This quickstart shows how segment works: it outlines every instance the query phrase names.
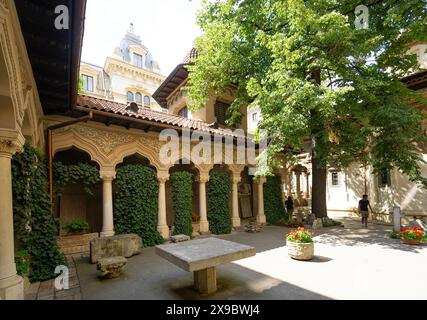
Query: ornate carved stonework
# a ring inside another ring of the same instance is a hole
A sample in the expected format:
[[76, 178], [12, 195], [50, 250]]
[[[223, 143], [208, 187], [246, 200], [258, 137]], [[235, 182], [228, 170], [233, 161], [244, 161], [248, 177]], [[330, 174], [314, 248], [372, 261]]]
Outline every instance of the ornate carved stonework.
[[12, 140], [1, 138], [0, 139], [0, 154], [5, 154], [9, 156], [11, 156], [15, 154], [15, 153], [22, 152], [23, 150], [23, 143], [17, 140]]
[[71, 130], [77, 134], [92, 141], [98, 146], [101, 151], [107, 155], [111, 153], [117, 147], [127, 143], [134, 142], [139, 142], [149, 147], [159, 153], [161, 146], [160, 141], [148, 137], [125, 133], [105, 131], [90, 127], [81, 125], [75, 125], [60, 129], [54, 132], [65, 132]]

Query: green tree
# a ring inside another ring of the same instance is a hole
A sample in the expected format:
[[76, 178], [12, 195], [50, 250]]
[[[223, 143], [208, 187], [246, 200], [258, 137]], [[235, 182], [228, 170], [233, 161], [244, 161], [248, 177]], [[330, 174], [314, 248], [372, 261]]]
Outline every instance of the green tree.
[[[408, 54], [408, 45], [414, 41], [427, 41], [426, 1], [414, 0], [401, 1], [389, 0], [328, 0], [318, 1], [296, 0], [204, 0], [197, 22], [204, 32], [194, 43], [200, 55], [189, 69], [190, 73], [187, 89], [193, 110], [202, 107], [209, 95], [221, 95], [227, 85], [233, 85], [236, 97], [231, 107], [230, 124], [238, 120], [243, 107], [259, 106], [264, 116], [259, 127], [267, 132], [270, 142], [270, 146], [265, 158], [268, 170], [274, 163], [274, 155], [282, 152], [290, 162], [295, 160], [295, 151], [306, 150], [312, 152], [313, 178], [313, 211], [319, 217], [327, 216], [326, 197], [327, 166], [347, 167], [356, 160], [365, 165], [372, 165], [376, 174], [386, 169], [397, 168], [414, 182], [427, 186], [427, 179], [421, 176], [420, 164], [422, 160], [417, 143], [427, 141], [420, 128], [423, 117], [422, 113], [412, 106], [413, 101], [423, 101], [420, 94], [410, 91], [400, 79], [417, 68], [417, 56]], [[363, 3], [369, 10], [369, 25], [367, 29], [356, 28], [355, 20], [361, 16], [355, 14], [355, 9]]]
[[174, 232], [175, 235], [184, 234], [190, 236], [192, 235], [192, 203], [193, 191], [192, 189], [193, 177], [192, 173], [184, 171], [172, 173], [170, 177], [171, 183], [172, 196], [173, 204], [173, 211], [175, 219], [174, 223], [175, 227]]

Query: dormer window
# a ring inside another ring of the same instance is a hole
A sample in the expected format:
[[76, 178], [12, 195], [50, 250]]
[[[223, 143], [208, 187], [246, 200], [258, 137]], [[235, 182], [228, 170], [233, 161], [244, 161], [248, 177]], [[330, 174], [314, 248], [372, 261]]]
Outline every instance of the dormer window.
[[143, 68], [143, 59], [142, 55], [141, 55], [134, 53], [133, 56], [133, 62], [134, 66], [138, 67], [139, 68]]
[[179, 116], [183, 117], [188, 118], [188, 109], [189, 108], [185, 107], [181, 109], [178, 113]]
[[215, 114], [217, 121], [218, 124], [222, 125], [226, 125], [226, 120], [228, 119], [227, 112], [230, 105], [222, 102], [217, 101], [215, 104]]
[[146, 96], [144, 98], [144, 104], [145, 106], [149, 106], [151, 105], [151, 101], [150, 97]]
[[82, 75], [83, 81], [83, 90], [85, 91], [92, 92], [94, 91], [93, 84], [93, 77], [85, 75]]
[[132, 92], [128, 91], [127, 94], [127, 100], [130, 101], [134, 101], [134, 96]]
[[142, 104], [142, 94], [138, 92], [138, 93], [135, 94], [135, 99], [137, 104]]

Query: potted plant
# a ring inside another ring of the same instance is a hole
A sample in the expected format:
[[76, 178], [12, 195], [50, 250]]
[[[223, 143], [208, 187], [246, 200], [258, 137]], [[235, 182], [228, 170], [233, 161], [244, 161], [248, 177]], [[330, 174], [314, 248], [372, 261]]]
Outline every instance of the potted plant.
[[314, 234], [301, 227], [291, 231], [286, 237], [287, 244], [288, 250], [288, 255], [292, 258], [298, 260], [302, 260], [306, 261], [312, 259], [314, 255], [314, 250], [313, 235]]
[[62, 228], [67, 234], [68, 235], [81, 235], [87, 233], [87, 232], [89, 229], [90, 228], [88, 223], [86, 221], [82, 220], [74, 220], [66, 225]]
[[409, 228], [404, 228], [398, 233], [400, 237], [402, 243], [412, 245], [420, 245], [423, 241], [427, 240], [427, 238], [425, 232], [421, 227], [415, 228], [407, 227]]

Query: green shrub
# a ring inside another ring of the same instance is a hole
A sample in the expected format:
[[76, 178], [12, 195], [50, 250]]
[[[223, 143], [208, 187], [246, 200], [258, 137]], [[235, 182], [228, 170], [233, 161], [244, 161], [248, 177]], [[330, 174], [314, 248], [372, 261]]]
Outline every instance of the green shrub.
[[232, 190], [231, 179], [229, 175], [225, 172], [213, 171], [210, 175], [210, 179], [207, 197], [208, 201], [208, 219], [210, 227], [210, 231], [214, 234], [229, 234], [232, 230], [232, 225], [230, 209], [230, 198]]
[[173, 203], [174, 223], [174, 235], [183, 234], [190, 236], [192, 235], [192, 174], [189, 172], [182, 171], [184, 172], [177, 172], [172, 174], [170, 178], [171, 180], [171, 186]]
[[19, 251], [18, 251], [15, 258], [15, 262], [16, 266], [17, 274], [20, 275], [28, 274], [30, 269], [30, 256], [27, 250], [21, 250]]
[[159, 185], [155, 171], [151, 168], [140, 165], [128, 165], [118, 169], [116, 184], [119, 190], [115, 198], [114, 205], [115, 209], [114, 214], [115, 230], [117, 234], [137, 234], [142, 238], [144, 246], [151, 246], [163, 243], [163, 239], [157, 230], [158, 200], [158, 195]]
[[89, 224], [86, 221], [82, 220], [74, 220], [66, 225], [62, 228], [65, 232], [70, 233], [78, 233], [87, 232], [90, 228]]
[[66, 264], [66, 260], [60, 251], [57, 244], [57, 237], [58, 233], [57, 222], [52, 216], [49, 189], [47, 164], [43, 156], [35, 149], [26, 144], [22, 153], [15, 155], [12, 159], [13, 211], [14, 209], [14, 229], [16, 238], [20, 241], [23, 248], [28, 251], [30, 258], [30, 272], [29, 277], [31, 281], [42, 281], [50, 279], [56, 276], [54, 272], [57, 266]]
[[288, 220], [289, 216], [284, 207], [282, 197], [281, 184], [281, 180], [279, 176], [268, 176], [266, 182], [264, 186], [264, 207], [266, 219], [267, 223], [274, 225], [281, 219]]

